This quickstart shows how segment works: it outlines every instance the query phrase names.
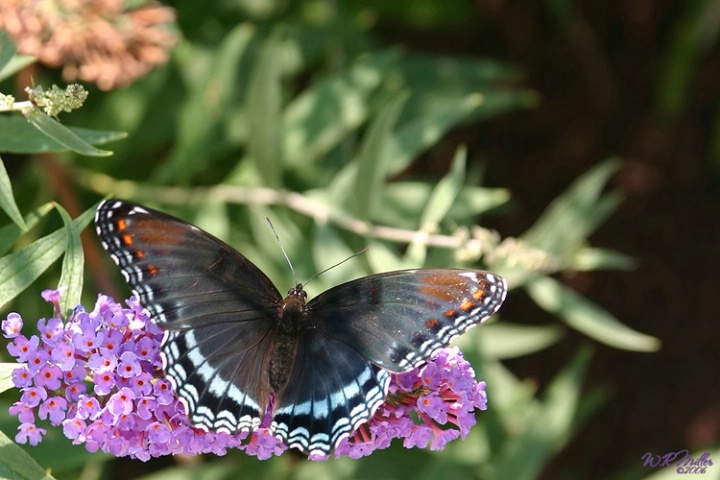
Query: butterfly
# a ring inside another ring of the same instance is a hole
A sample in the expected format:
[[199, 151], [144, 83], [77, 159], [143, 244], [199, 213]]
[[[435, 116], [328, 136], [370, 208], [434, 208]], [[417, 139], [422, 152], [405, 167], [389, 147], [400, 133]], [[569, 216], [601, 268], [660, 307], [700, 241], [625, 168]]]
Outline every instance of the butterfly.
[[292, 287], [284, 298], [264, 273], [235, 249], [199, 228], [167, 214], [126, 201], [106, 200], [99, 205], [95, 219], [99, 239], [152, 319], [166, 332], [160, 348], [164, 371], [185, 409], [192, 425], [203, 430], [233, 433], [259, 428], [273, 397], [271, 432], [286, 445], [311, 455], [328, 455], [345, 438], [370, 419], [386, 399], [391, 373], [407, 372], [426, 361], [437, 349], [447, 346], [452, 339], [493, 315], [503, 302], [508, 288], [502, 277], [484, 271], [444, 268], [406, 270], [370, 275], [333, 287], [308, 302], [302, 283]]

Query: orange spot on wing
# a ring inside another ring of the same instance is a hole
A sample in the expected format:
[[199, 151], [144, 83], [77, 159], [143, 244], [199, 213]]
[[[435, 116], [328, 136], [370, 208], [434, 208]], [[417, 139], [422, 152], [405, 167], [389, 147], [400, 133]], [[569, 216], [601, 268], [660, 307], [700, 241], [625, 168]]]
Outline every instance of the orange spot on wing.
[[151, 264], [149, 264], [147, 268], [147, 270], [150, 276], [155, 276], [159, 273], [160, 269], [157, 267]]
[[125, 220], [123, 219], [119, 219], [116, 223], [116, 227], [118, 231], [122, 231], [126, 230], [127, 226], [127, 224]]
[[145, 254], [143, 250], [137, 250], [135, 253], [135, 255], [138, 260], [142, 260], [145, 258]]
[[431, 328], [429, 329], [436, 328], [439, 326], [439, 323], [437, 319], [430, 319], [425, 322], [426, 327]]
[[466, 300], [460, 305], [460, 309], [464, 311], [467, 311], [474, 307], [474, 303], [470, 300]]
[[128, 246], [132, 246], [134, 243], [132, 235], [128, 234], [124, 234], [121, 236], [121, 240], [124, 245]]
[[475, 300], [479, 301], [485, 294], [485, 290], [481, 289], [477, 289], [472, 295]]
[[458, 314], [457, 313], [454, 309], [449, 309], [445, 311], [445, 316], [450, 317], [454, 317]]

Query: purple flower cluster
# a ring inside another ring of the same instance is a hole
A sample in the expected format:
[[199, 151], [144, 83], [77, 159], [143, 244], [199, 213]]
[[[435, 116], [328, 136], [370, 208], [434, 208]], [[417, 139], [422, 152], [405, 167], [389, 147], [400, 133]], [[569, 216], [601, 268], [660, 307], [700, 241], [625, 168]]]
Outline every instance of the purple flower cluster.
[[[107, 296], [100, 295], [93, 310], [89, 313], [79, 306], [66, 323], [60, 316], [57, 291], [44, 291], [42, 297], [54, 305], [55, 317], [37, 321], [39, 334], [27, 337], [22, 334], [23, 320], [17, 313], [12, 313], [1, 323], [4, 336], [9, 339], [8, 350], [23, 365], [12, 372], [12, 380], [21, 392], [21, 399], [10, 407], [10, 413], [18, 417], [20, 424], [15, 440], [19, 443], [39, 444], [47, 430], [37, 425], [36, 417], [62, 429], [65, 435], [91, 452], [99, 450], [118, 456], [128, 456], [142, 460], [170, 454], [226, 453], [227, 448], [237, 448], [263, 460], [280, 454], [287, 449], [269, 430], [270, 412], [259, 430], [234, 434], [206, 432], [190, 425], [183, 405], [175, 398], [171, 383], [163, 378], [159, 348], [164, 334], [146, 315], [136, 299], [131, 298], [126, 309]], [[446, 442], [465, 435], [475, 423], [474, 410], [486, 408], [485, 382], [478, 383], [470, 366], [456, 348], [440, 350], [421, 368], [399, 375], [393, 375], [387, 400], [372, 419], [339, 444], [333, 455], [358, 458], [388, 447], [393, 438], [403, 438], [405, 448], [430, 446], [434, 450], [443, 448]], [[421, 422], [412, 421], [411, 411]]]
[[[387, 448], [394, 438], [402, 438], [404, 447], [409, 448], [417, 447], [424, 448], [429, 444], [431, 450], [442, 450], [446, 443], [459, 437], [465, 439], [470, 429], [476, 423], [475, 409], [487, 410], [487, 399], [484, 382], [477, 382], [474, 371], [456, 346], [439, 350], [421, 367], [402, 374], [392, 375], [387, 399], [368, 423], [360, 426], [352, 436], [342, 441], [335, 450], [335, 457], [348, 456], [355, 459], [368, 455], [375, 450]], [[420, 423], [413, 422], [413, 415], [418, 417]]]
[[66, 323], [60, 318], [57, 291], [45, 291], [42, 296], [55, 306], [56, 317], [37, 321], [38, 334], [28, 338], [21, 334], [23, 323], [19, 314], [11, 313], [2, 323], [3, 336], [12, 339], [7, 351], [25, 365], [12, 372], [13, 383], [21, 390], [21, 400], [10, 407], [10, 413], [17, 416], [21, 423], [15, 441], [37, 445], [47, 431], [36, 424], [36, 417], [62, 429], [64, 434], [76, 444], [84, 444], [88, 451], [102, 450], [117, 456], [129, 456], [143, 460], [156, 456], [179, 453], [192, 454], [208, 452], [224, 454], [227, 448], [238, 447], [248, 434], [205, 433], [190, 427], [182, 405], [175, 399], [170, 382], [162, 378], [159, 348], [163, 333], [143, 312], [139, 303], [131, 298], [126, 309], [108, 297], [100, 295], [92, 312], [78, 308]]

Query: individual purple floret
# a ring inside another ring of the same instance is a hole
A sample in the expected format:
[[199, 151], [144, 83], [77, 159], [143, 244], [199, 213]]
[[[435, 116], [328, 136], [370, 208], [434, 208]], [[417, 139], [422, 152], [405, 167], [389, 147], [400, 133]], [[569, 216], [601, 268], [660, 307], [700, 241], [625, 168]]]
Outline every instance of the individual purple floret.
[[[20, 424], [15, 440], [19, 443], [39, 444], [47, 430], [37, 425], [38, 419], [60, 428], [68, 438], [92, 452], [99, 450], [118, 456], [128, 456], [145, 461], [153, 457], [180, 453], [190, 455], [201, 453], [225, 454], [228, 448], [236, 448], [264, 460], [282, 454], [288, 448], [270, 431], [271, 411], [256, 431], [233, 434], [208, 432], [190, 425], [183, 406], [174, 395], [171, 382], [163, 378], [162, 363], [159, 352], [164, 332], [150, 320], [134, 297], [127, 301], [126, 309], [109, 297], [100, 294], [93, 310], [88, 312], [78, 306], [66, 323], [60, 318], [59, 291], [43, 291], [42, 298], [53, 304], [55, 317], [37, 321], [39, 335], [23, 336], [23, 319], [15, 312], [2, 321], [3, 335], [9, 339], [8, 350], [23, 365], [12, 371], [12, 381], [22, 394], [20, 400], [10, 407], [10, 414], [18, 417]], [[388, 447], [393, 439], [401, 438], [405, 447], [442, 449], [447, 442], [459, 437], [464, 438], [475, 423], [475, 409], [486, 410], [485, 383], [475, 381], [473, 370], [457, 348], [441, 349], [420, 368], [392, 377], [387, 399], [372, 419], [339, 444], [333, 455], [358, 458]], [[310, 456], [314, 460], [325, 460], [325, 456]]]

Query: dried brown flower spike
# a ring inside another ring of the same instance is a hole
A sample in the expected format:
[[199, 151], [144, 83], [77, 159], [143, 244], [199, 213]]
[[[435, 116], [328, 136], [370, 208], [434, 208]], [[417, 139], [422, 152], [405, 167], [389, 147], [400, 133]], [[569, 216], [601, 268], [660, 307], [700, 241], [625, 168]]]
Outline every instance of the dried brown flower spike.
[[170, 8], [153, 2], [131, 10], [124, 0], [4, 0], [0, 2], [0, 29], [6, 30], [17, 46], [20, 53], [37, 57], [40, 62], [51, 67], [62, 67], [63, 77], [69, 81], [80, 80], [94, 82], [104, 91], [128, 84], [147, 73], [154, 67], [167, 61], [170, 49], [177, 43], [177, 36], [174, 30], [174, 11]]

